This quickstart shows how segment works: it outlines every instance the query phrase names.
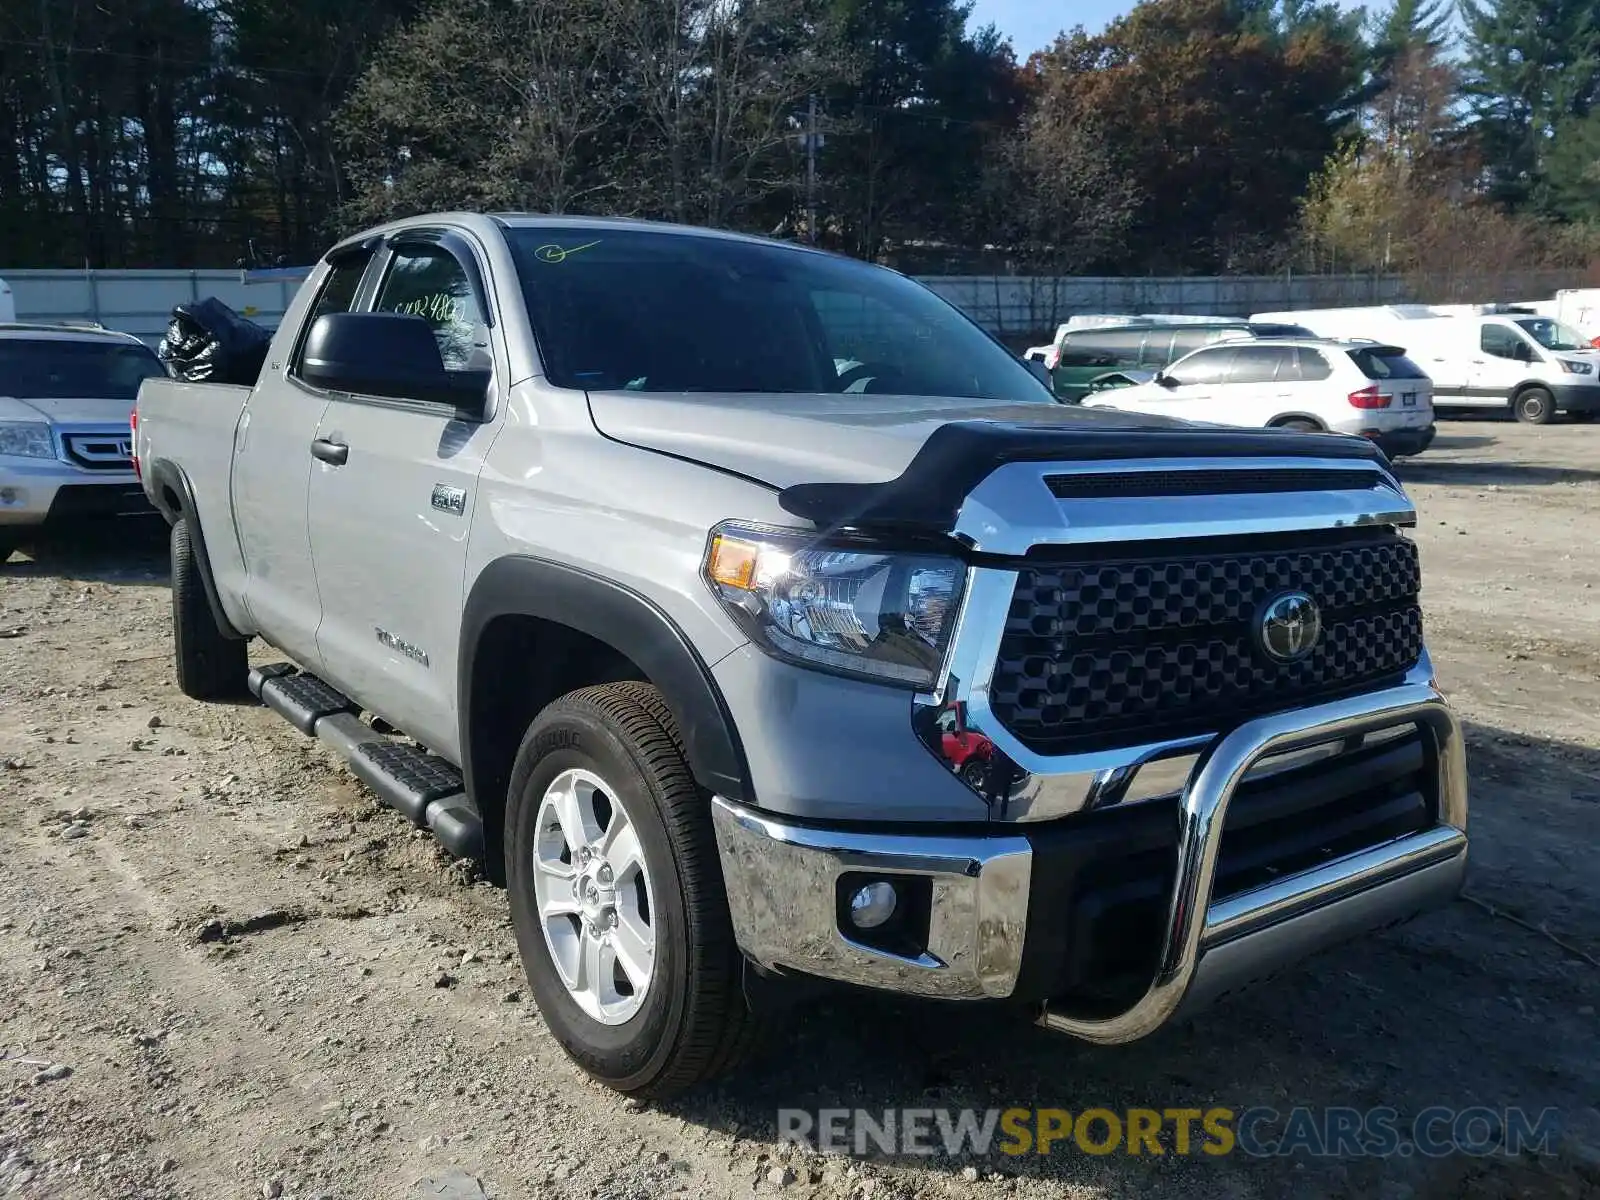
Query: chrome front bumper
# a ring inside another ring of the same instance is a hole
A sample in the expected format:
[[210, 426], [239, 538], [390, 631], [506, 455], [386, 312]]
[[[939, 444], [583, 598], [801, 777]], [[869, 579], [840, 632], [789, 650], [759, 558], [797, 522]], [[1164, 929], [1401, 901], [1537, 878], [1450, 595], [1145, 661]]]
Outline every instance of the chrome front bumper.
[[[1175, 1017], [1323, 947], [1445, 903], [1461, 889], [1467, 858], [1467, 787], [1460, 725], [1442, 697], [1429, 683], [1408, 683], [1384, 691], [1254, 719], [1217, 738], [1197, 759], [1177, 806], [1175, 885], [1168, 899], [1155, 975], [1144, 995], [1116, 1016], [1085, 1016], [1045, 1006], [1040, 1023], [1091, 1042], [1120, 1043], [1143, 1037]], [[969, 836], [847, 832], [783, 822], [717, 797], [713, 814], [735, 932], [743, 952], [759, 965], [910, 994], [955, 999], [1005, 998], [1012, 995], [1022, 968], [1034, 871], [1032, 844], [1017, 825]], [[1420, 727], [1431, 737], [1436, 819], [1432, 827], [1369, 847], [1213, 903], [1212, 889], [1229, 801], [1258, 761], [1304, 748], [1406, 726]], [[932, 899], [926, 951], [914, 958], [873, 949], [847, 934], [841, 926], [840, 879], [851, 872], [876, 876], [919, 875], [931, 879]]]

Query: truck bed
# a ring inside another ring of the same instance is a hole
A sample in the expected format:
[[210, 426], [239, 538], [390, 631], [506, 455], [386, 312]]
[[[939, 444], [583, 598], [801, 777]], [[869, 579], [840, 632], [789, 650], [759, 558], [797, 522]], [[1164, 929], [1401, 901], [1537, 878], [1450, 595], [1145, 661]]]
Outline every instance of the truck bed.
[[[137, 419], [134, 453], [141, 466], [143, 485], [152, 502], [168, 514], [180, 508], [200, 516], [202, 534], [218, 579], [242, 576], [242, 559], [234, 529], [230, 487], [235, 433], [252, 389], [241, 385], [189, 383], [155, 377], [142, 382], [134, 407]], [[188, 503], [179, 503], [179, 482], [158, 466], [162, 463], [182, 464], [183, 475], [193, 494]], [[224, 597], [223, 604], [236, 629], [246, 628], [245, 615]]]

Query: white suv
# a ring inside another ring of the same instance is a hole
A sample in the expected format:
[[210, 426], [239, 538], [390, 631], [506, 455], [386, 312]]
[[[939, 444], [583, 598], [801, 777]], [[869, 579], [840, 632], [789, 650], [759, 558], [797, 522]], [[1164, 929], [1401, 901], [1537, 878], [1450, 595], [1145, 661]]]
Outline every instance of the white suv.
[[1172, 364], [1148, 383], [1089, 394], [1082, 405], [1175, 416], [1194, 421], [1243, 426], [1270, 426], [1357, 434], [1373, 441], [1391, 458], [1420, 454], [1434, 440], [1433, 381], [1397, 347], [1370, 341], [1305, 338], [1280, 338], [1224, 343], [1197, 350]]
[[4, 562], [17, 545], [35, 540], [40, 533], [89, 520], [156, 515], [144, 494], [131, 460], [130, 414], [142, 380], [167, 374], [159, 358], [135, 336], [94, 327], [11, 323], [0, 325], [0, 562]]

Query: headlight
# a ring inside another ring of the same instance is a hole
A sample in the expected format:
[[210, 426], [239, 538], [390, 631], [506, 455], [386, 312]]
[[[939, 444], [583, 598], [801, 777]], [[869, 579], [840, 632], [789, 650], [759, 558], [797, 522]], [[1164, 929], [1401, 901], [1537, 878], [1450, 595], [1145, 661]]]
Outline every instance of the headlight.
[[55, 458], [55, 451], [48, 424], [41, 422], [0, 422], [0, 455], [46, 458]]
[[1590, 374], [1594, 371], [1592, 364], [1581, 360], [1575, 360], [1557, 359], [1563, 369], [1566, 373], [1585, 375]]
[[956, 559], [926, 554], [893, 552], [818, 543], [801, 534], [728, 524], [714, 530], [703, 567], [706, 579], [736, 620], [766, 649], [779, 656], [811, 666], [910, 687], [926, 687], [934, 683], [947, 645], [965, 578], [965, 566]]

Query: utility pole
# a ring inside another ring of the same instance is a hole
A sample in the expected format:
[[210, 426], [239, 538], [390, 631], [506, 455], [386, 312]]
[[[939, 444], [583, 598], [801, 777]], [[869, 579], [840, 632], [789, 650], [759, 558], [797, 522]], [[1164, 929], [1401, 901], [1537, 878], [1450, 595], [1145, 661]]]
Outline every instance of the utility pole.
[[816, 128], [817, 118], [816, 96], [814, 92], [809, 95], [808, 104], [806, 138], [807, 160], [806, 185], [807, 207], [807, 240], [814, 246], [817, 241], [817, 227], [818, 219], [816, 199], [816, 155], [819, 139]]

